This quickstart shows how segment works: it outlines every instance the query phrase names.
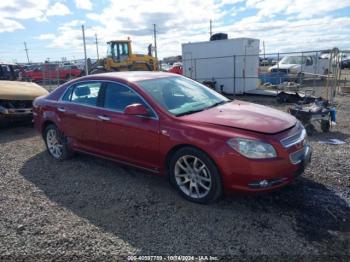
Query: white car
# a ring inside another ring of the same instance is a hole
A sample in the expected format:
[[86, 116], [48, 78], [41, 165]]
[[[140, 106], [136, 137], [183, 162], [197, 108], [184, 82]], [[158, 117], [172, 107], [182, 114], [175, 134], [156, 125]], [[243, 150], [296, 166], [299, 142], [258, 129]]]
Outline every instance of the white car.
[[269, 68], [269, 72], [277, 72], [284, 73], [292, 77], [298, 77], [307, 75], [311, 75], [324, 76], [328, 74], [329, 63], [329, 59], [322, 59], [313, 55], [305, 55], [301, 56], [300, 55], [296, 56], [287, 56], [283, 57], [279, 63]]

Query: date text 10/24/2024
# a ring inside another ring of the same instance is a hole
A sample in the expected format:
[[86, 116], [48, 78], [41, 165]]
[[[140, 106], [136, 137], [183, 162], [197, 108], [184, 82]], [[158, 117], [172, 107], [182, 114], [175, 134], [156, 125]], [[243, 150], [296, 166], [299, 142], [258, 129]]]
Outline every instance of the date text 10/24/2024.
[[142, 256], [129, 256], [127, 257], [128, 261], [197, 261], [195, 260], [202, 261], [216, 261], [220, 259], [216, 256], [175, 256], [177, 255], [171, 256], [144, 256], [140, 255]]

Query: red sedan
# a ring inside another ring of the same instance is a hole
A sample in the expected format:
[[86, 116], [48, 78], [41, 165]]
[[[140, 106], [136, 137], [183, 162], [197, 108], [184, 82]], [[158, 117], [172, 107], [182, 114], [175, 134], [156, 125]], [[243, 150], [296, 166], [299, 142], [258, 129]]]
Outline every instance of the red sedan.
[[303, 126], [291, 115], [263, 106], [236, 100], [232, 101], [201, 84], [187, 78], [169, 73], [153, 72], [120, 72], [95, 75], [80, 78], [62, 85], [45, 97], [34, 100], [34, 118], [36, 128], [43, 136], [49, 153], [57, 160], [63, 160], [71, 156], [74, 151], [87, 153], [145, 169], [154, 173], [168, 175], [171, 182], [184, 198], [195, 202], [206, 203], [218, 199], [224, 190], [251, 192], [269, 191], [286, 185], [303, 172], [310, 159], [311, 151]]

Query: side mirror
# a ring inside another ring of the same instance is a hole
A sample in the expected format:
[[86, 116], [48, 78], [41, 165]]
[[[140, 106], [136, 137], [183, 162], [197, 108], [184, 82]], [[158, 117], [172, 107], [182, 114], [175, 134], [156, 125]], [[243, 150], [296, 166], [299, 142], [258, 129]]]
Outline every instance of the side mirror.
[[126, 107], [125, 108], [124, 113], [127, 115], [133, 115], [146, 116], [150, 116], [149, 112], [146, 107], [141, 104], [135, 103], [136, 104], [132, 104]]

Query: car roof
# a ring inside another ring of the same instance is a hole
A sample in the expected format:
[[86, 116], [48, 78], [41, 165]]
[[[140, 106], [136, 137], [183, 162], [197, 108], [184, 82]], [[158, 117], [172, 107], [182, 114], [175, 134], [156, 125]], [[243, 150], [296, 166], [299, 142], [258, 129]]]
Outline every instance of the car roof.
[[93, 76], [103, 77], [111, 79], [113, 78], [127, 80], [125, 81], [131, 82], [135, 82], [144, 80], [148, 80], [162, 78], [167, 77], [171, 77], [177, 76], [171, 73], [163, 72], [140, 71], [139, 71], [128, 71], [124, 72], [110, 72], [87, 76], [86, 78], [95, 77]]

